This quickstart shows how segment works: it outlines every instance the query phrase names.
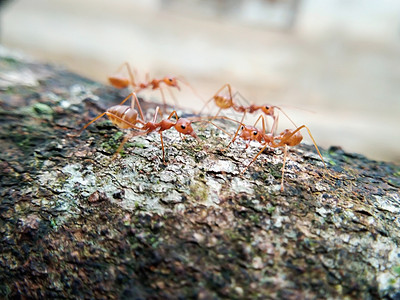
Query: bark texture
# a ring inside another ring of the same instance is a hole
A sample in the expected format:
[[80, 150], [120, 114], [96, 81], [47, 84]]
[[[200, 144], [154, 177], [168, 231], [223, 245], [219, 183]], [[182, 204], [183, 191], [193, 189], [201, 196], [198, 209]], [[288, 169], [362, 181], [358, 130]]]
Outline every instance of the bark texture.
[[[399, 166], [370, 160], [361, 155], [345, 152], [336, 146], [322, 152], [329, 169], [325, 170], [311, 145], [302, 145], [290, 150], [286, 170], [285, 191], [279, 191], [283, 154], [278, 150], [262, 154], [243, 176], [239, 174], [259, 150], [254, 144], [246, 150], [242, 142], [235, 143], [228, 151], [220, 151], [229, 139], [225, 134], [211, 125], [194, 124], [201, 141], [188, 138], [181, 140], [177, 132], [167, 131], [164, 135], [168, 165], [163, 165], [159, 137], [157, 133], [131, 139], [119, 159], [110, 160], [124, 135], [107, 121], [100, 121], [92, 125], [78, 138], [68, 138], [66, 133], [72, 133], [106, 108], [120, 102], [126, 93], [91, 81], [57, 67], [27, 61], [0, 49], [0, 174], [1, 178], [0, 229], [0, 298], [143, 299], [370, 299], [400, 299], [400, 229]], [[154, 111], [154, 104], [143, 102], [144, 109], [150, 114]]]

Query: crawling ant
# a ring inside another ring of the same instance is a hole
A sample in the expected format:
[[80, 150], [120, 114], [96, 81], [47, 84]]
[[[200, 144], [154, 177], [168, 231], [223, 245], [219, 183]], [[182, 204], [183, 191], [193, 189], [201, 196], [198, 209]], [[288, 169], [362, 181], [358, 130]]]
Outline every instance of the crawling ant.
[[[135, 129], [140, 132], [133, 132], [125, 136], [113, 157], [113, 160], [122, 149], [125, 143], [132, 137], [140, 135], [146, 135], [152, 132], [158, 132], [160, 136], [163, 154], [163, 161], [165, 165], [165, 153], [162, 132], [169, 129], [174, 128], [181, 134], [190, 135], [195, 138], [198, 139], [198, 138], [191, 125], [192, 121], [184, 118], [179, 118], [175, 110], [172, 112], [167, 119], [164, 119], [157, 123], [156, 120], [159, 113], [159, 107], [157, 107], [152, 121], [145, 122], [142, 110], [136, 94], [132, 92], [119, 104], [108, 108], [106, 112], [102, 113], [89, 122], [80, 129], [77, 134], [71, 136], [79, 136], [87, 127], [100, 118], [105, 115], [108, 117], [113, 124], [121, 129]], [[131, 106], [122, 105], [131, 98], [135, 101], [131, 101]], [[174, 115], [176, 119], [174, 123], [171, 119]], [[139, 112], [134, 107], [136, 102]], [[142, 126], [137, 126], [138, 123]], [[140, 119], [138, 116], [140, 113]]]
[[[257, 105], [253, 104], [249, 106], [240, 105], [234, 101], [235, 96], [239, 95], [244, 98], [239, 92], [232, 93], [231, 85], [227, 83], [222, 86], [210, 99], [206, 102], [201, 111], [212, 101], [216, 104], [219, 109], [214, 117], [215, 120], [222, 110], [231, 108], [235, 111], [243, 114], [242, 118], [240, 122], [244, 120], [246, 113], [254, 113], [258, 111], [262, 111], [266, 116], [270, 116], [273, 120], [273, 125], [271, 131], [274, 135], [277, 130], [279, 115], [276, 111], [277, 110], [281, 111], [296, 128], [297, 126], [291, 119], [280, 107], [271, 105]], [[228, 95], [222, 95], [221, 92], [227, 88]], [[239, 128], [235, 134], [235, 138], [238, 135]]]
[[[260, 155], [267, 147], [278, 148], [284, 147], [284, 157], [282, 169], [281, 190], [282, 192], [284, 189], [284, 174], [287, 155], [287, 148], [296, 146], [300, 144], [303, 138], [303, 137], [300, 131], [303, 129], [306, 129], [326, 169], [325, 162], [313, 137], [309, 128], [305, 125], [300, 126], [293, 130], [291, 129], [287, 129], [280, 133], [279, 135], [275, 136], [271, 133], [266, 133], [265, 128], [265, 120], [263, 115], [260, 116], [255, 123], [254, 126], [250, 126], [240, 123], [242, 130], [239, 137], [246, 141], [246, 149], [251, 141], [256, 141], [260, 143], [263, 147], [247, 166], [241, 172], [243, 175], [250, 166]], [[255, 125], [262, 119], [262, 125], [263, 129], [259, 130]]]
[[[145, 123], [140, 129], [141, 132], [138, 133], [136, 132], [126, 136], [117, 150], [117, 154], [121, 150], [126, 141], [135, 136], [142, 135], [147, 135], [153, 132], [158, 132], [160, 135], [160, 139], [162, 148], [163, 156], [163, 162], [165, 165], [165, 152], [163, 139], [162, 132], [169, 129], [174, 128], [178, 133], [191, 136], [197, 140], [199, 139], [192, 126], [192, 121], [188, 119], [184, 118], [179, 118], [175, 110], [171, 112], [167, 119], [163, 119], [157, 123], [156, 120], [159, 113], [159, 107], [157, 107], [152, 121]], [[176, 122], [173, 122], [171, 119], [174, 115], [176, 119]]]
[[[172, 87], [178, 89], [180, 92], [180, 86], [178, 85], [178, 81], [183, 83], [192, 89], [195, 94], [197, 94], [189, 84], [184, 80], [182, 78], [166, 76], [160, 79], [150, 79], [149, 75], [150, 74], [146, 73], [146, 78], [144, 82], [136, 82], [135, 77], [128, 62], [124, 62], [118, 69], [115, 74], [108, 77], [110, 84], [115, 87], [120, 89], [125, 88], [131, 86], [136, 93], [146, 89], [154, 90], [158, 90], [160, 91], [165, 111], [166, 105], [166, 100], [164, 92], [162, 85], [165, 85], [167, 87]], [[124, 67], [127, 69], [129, 77], [122, 75], [121, 72]], [[176, 104], [176, 99], [170, 90], [168, 90]]]

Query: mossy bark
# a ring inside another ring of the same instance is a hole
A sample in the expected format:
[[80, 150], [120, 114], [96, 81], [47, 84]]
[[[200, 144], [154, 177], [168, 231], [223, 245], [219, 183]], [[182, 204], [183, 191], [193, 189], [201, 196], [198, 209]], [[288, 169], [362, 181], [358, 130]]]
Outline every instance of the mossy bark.
[[[321, 150], [329, 169], [324, 169], [312, 146], [302, 145], [289, 151], [284, 192], [280, 191], [282, 153], [275, 151], [263, 154], [242, 176], [241, 171], [259, 149], [255, 144], [246, 150], [240, 140], [227, 151], [219, 151], [227, 142], [226, 134], [211, 126], [194, 124], [201, 141], [188, 138], [181, 140], [178, 134], [168, 130], [164, 135], [167, 163], [163, 164], [158, 134], [133, 138], [125, 148], [120, 159], [110, 160], [123, 135], [107, 121], [99, 121], [77, 138], [68, 138], [67, 134], [72, 133], [104, 109], [121, 101], [124, 93], [91, 81], [56, 67], [30, 62], [7, 53], [2, 48], [0, 62], [0, 164], [1, 184], [0, 225], [0, 298], [30, 297], [34, 298], [219, 299], [297, 299], [346, 298], [363, 299], [400, 298], [400, 228], [399, 167], [392, 164], [372, 161], [360, 155], [347, 153], [338, 148]], [[142, 102], [146, 112], [154, 111], [154, 104]]]

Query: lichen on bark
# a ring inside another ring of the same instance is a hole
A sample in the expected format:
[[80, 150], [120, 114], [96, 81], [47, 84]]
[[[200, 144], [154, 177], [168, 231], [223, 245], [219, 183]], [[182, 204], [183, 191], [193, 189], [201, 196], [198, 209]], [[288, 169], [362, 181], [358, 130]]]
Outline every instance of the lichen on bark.
[[[4, 298], [26, 297], [41, 298], [128, 298], [163, 299], [191, 298], [206, 299], [269, 299], [352, 298], [357, 299], [398, 298], [400, 286], [399, 236], [400, 232], [399, 166], [370, 160], [358, 154], [347, 153], [337, 147], [321, 151], [329, 167], [326, 171], [311, 145], [301, 145], [291, 150], [287, 161], [284, 192], [280, 191], [282, 153], [278, 150], [262, 154], [244, 175], [239, 174], [259, 150], [256, 144], [246, 149], [243, 142], [238, 141], [226, 151], [221, 151], [228, 140], [224, 133], [210, 125], [194, 124], [201, 141], [188, 138], [182, 140], [176, 132], [166, 131], [164, 135], [167, 164], [163, 164], [158, 133], [131, 139], [119, 159], [111, 159], [123, 135], [107, 121], [99, 121], [75, 139], [66, 137], [106, 108], [119, 102], [123, 93], [55, 67], [27, 61], [2, 50], [0, 61], [0, 137], [1, 189], [0, 222], [1, 239], [0, 254], [0, 295]], [[144, 109], [151, 115], [155, 104], [142, 102]]]

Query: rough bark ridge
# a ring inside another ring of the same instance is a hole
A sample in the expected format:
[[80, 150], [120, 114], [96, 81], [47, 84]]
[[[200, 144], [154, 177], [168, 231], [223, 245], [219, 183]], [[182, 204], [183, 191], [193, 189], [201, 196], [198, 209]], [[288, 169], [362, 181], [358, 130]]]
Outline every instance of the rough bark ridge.
[[[384, 298], [400, 299], [400, 231], [399, 166], [373, 161], [360, 155], [346, 153], [336, 147], [322, 152], [329, 168], [326, 173], [312, 146], [302, 145], [290, 151], [284, 193], [279, 190], [282, 154], [278, 151], [263, 154], [243, 177], [239, 173], [259, 149], [255, 145], [246, 150], [240, 141], [224, 153], [219, 150], [227, 143], [227, 137], [215, 127], [195, 124], [201, 142], [188, 138], [182, 141], [174, 131], [164, 133], [168, 165], [162, 165], [158, 133], [132, 139], [121, 157], [111, 162], [111, 158], [123, 135], [107, 121], [101, 121], [91, 126], [79, 138], [71, 139], [66, 136], [106, 108], [119, 102], [123, 96], [117, 91], [55, 67], [25, 61], [2, 50], [0, 62], [0, 151], [1, 193], [0, 216], [0, 298], [13, 298], [19, 296], [42, 298], [216, 299], [293, 299], [348, 298], [361, 299]], [[147, 112], [154, 112], [154, 106], [143, 102]]]

